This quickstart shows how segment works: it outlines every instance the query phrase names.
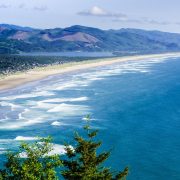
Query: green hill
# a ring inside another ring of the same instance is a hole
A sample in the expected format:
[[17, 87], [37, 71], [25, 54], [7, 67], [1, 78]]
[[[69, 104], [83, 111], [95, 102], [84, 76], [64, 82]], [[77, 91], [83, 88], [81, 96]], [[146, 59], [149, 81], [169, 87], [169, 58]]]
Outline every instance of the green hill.
[[119, 53], [143, 53], [175, 51], [180, 51], [180, 34], [162, 32], [158, 31], [148, 31], [136, 29], [105, 30], [90, 27], [80, 26], [77, 25], [62, 29], [63, 28], [47, 29], [35, 29], [27, 27], [23, 27], [12, 25], [0, 24], [0, 54], [7, 53], [34, 52], [47, 52], [70, 51], [109, 51]]

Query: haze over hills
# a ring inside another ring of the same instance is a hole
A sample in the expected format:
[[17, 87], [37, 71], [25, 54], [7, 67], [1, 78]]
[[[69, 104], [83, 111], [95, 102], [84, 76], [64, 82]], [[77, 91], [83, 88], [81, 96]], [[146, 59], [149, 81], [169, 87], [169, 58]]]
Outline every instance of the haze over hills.
[[70, 51], [109, 51], [113, 52], [144, 53], [159, 52], [176, 51], [180, 51], [180, 34], [163, 32], [157, 31], [149, 31], [137, 29], [131, 29], [109, 30], [103, 30], [95, 28], [82, 26], [77, 25], [66, 28], [42, 29], [35, 29], [28, 27], [23, 27], [14, 25], [4, 24], [0, 24], [0, 54], [9, 53], [32, 52], [47, 52]]

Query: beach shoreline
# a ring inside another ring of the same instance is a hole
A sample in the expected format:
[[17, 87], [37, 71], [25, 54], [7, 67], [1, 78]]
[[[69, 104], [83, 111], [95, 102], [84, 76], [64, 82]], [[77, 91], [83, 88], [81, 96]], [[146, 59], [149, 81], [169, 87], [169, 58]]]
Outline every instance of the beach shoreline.
[[137, 60], [142, 60], [152, 58], [176, 57], [180, 56], [180, 52], [176, 52], [178, 53], [168, 53], [160, 54], [142, 55], [130, 56], [118, 57], [101, 59], [93, 60], [87, 60], [79, 62], [75, 62], [67, 63], [59, 65], [51, 65], [44, 67], [38, 67], [31, 70], [29, 70], [25, 72], [20, 72], [6, 76], [1, 77], [0, 80], [0, 91], [2, 91], [12, 89], [25, 84], [35, 81], [41, 80], [53, 75], [62, 74], [75, 71], [92, 68], [109, 65], [122, 62]]

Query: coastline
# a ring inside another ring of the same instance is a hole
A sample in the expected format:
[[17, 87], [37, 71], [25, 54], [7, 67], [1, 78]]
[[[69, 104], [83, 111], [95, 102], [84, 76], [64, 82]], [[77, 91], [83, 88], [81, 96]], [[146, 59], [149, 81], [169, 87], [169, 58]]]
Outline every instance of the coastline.
[[17, 73], [6, 76], [0, 77], [0, 91], [11, 89], [25, 84], [31, 82], [43, 79], [48, 77], [49, 76], [53, 75], [62, 74], [79, 70], [92, 68], [102, 66], [111, 65], [111, 64], [123, 62], [128, 61], [139, 60], [143, 60], [147, 58], [154, 58], [173, 57], [180, 56], [180, 52], [176, 53], [169, 53], [159, 54], [143, 55], [129, 56], [110, 58], [93, 60], [89, 60], [78, 62], [67, 63], [59, 65], [51, 65], [44, 67], [38, 67], [31, 70], [29, 70], [25, 72], [17, 72]]

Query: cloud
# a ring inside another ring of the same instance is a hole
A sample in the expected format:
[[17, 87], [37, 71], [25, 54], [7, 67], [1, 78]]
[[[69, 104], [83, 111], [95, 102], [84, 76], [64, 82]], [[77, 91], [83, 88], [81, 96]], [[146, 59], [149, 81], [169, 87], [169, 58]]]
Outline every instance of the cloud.
[[10, 5], [2, 4], [0, 4], [0, 9], [5, 9], [10, 7]]
[[[110, 12], [102, 8], [97, 6], [94, 6], [90, 9], [85, 11], [78, 12], [78, 15], [85, 16], [90, 16], [103, 17], [107, 17], [112, 18], [112, 21], [117, 22], [123, 22], [140, 24], [144, 24], [161, 25], [169, 25], [174, 24], [174, 23], [167, 21], [160, 21], [148, 18], [147, 17], [135, 18], [128, 17], [127, 15], [122, 13]], [[175, 23], [175, 24], [180, 25], [179, 23]]]
[[35, 6], [33, 9], [37, 11], [46, 11], [48, 9], [47, 6]]
[[160, 21], [148, 18], [145, 18], [133, 19], [126, 17], [128, 18], [121, 20], [123, 19], [115, 18], [112, 20], [115, 22], [123, 22], [132, 23], [141, 24], [145, 24], [160, 25], [169, 25], [174, 23], [167, 21]]
[[109, 17], [118, 18], [125, 19], [127, 16], [125, 14], [119, 13], [115, 13], [109, 12], [104, 9], [97, 6], [94, 6], [89, 10], [78, 12], [78, 15], [85, 16], [90, 16], [105, 17]]
[[126, 19], [116, 18], [115, 18], [111, 21], [118, 22], [123, 22], [134, 23], [140, 24], [144, 23], [140, 20], [136, 19], [130, 19], [127, 17]]
[[173, 24], [171, 22], [167, 21], [160, 21], [152, 19], [146, 18], [142, 18], [142, 22], [145, 23], [157, 25], [168, 25]]

